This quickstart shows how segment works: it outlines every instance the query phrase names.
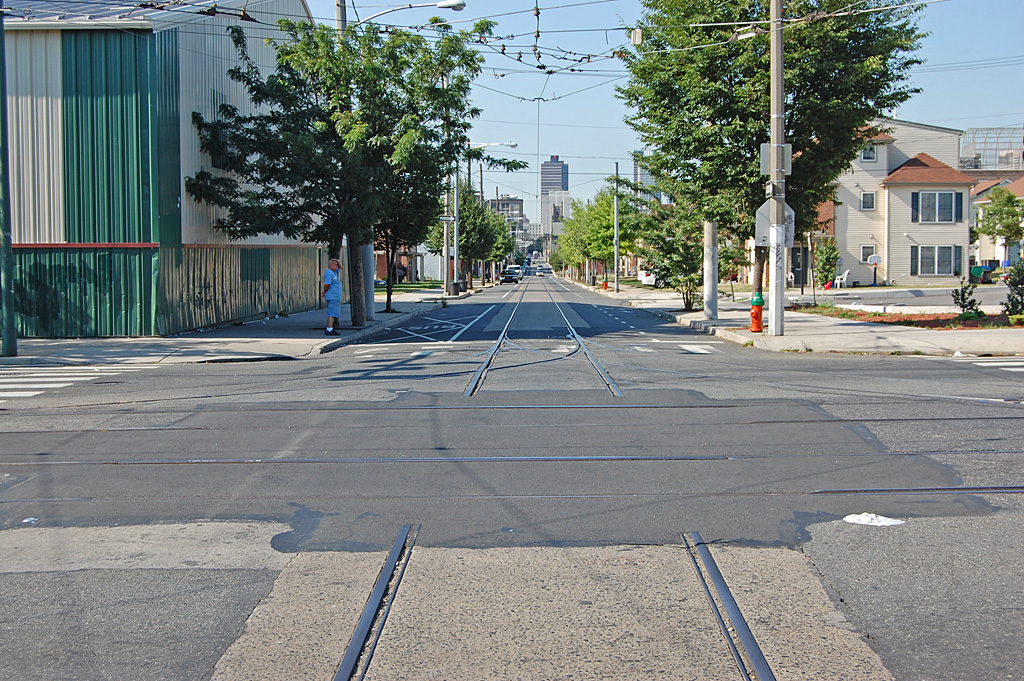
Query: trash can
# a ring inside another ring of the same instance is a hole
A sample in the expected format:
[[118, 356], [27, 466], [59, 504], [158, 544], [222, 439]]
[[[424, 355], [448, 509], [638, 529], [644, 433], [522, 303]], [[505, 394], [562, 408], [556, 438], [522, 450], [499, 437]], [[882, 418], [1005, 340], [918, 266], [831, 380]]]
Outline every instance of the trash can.
[[594, 274], [590, 276], [590, 285], [592, 286], [596, 286], [597, 284], [597, 276], [598, 275]]
[[458, 295], [460, 291], [458, 283], [454, 281], [450, 281], [448, 285], [448, 295]]
[[459, 292], [466, 292], [467, 290], [467, 282], [465, 281], [459, 281], [458, 284], [458, 288]]

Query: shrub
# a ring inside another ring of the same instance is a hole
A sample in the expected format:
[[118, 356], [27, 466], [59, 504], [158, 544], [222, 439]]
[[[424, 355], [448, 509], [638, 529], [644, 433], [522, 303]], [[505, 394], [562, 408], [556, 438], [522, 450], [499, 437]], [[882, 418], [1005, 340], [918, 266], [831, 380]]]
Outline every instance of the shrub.
[[973, 296], [977, 284], [971, 283], [967, 277], [960, 277], [960, 287], [952, 292], [954, 303], [961, 309], [960, 319], [977, 319], [980, 315], [980, 309], [978, 301]]
[[1007, 298], [1003, 305], [1003, 311], [1007, 316], [1024, 314], [1024, 258], [1007, 270], [1006, 278], [1006, 282], [1008, 286]]

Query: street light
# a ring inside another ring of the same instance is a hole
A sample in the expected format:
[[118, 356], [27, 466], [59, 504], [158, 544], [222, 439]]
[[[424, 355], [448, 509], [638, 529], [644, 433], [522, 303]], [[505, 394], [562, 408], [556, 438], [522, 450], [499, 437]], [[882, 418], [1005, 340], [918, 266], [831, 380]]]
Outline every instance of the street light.
[[[459, 228], [460, 224], [459, 207], [459, 192], [460, 174], [458, 161], [455, 165], [454, 198], [453, 231], [453, 256], [455, 276], [457, 285], [461, 274], [459, 252]], [[502, 142], [500, 143], [492, 143], [474, 144], [470, 143], [469, 148], [470, 151], [484, 148], [492, 146], [506, 146], [512, 148], [517, 148], [517, 143], [511, 142]], [[450, 3], [456, 3], [462, 0], [445, 0]], [[439, 6], [445, 3], [438, 3]], [[467, 154], [467, 162], [469, 161]]]
[[465, 0], [443, 0], [433, 3], [409, 4], [387, 9], [372, 15], [354, 24], [356, 26], [370, 21], [381, 16], [392, 12], [414, 8], [435, 7], [439, 9], [450, 9], [454, 11], [462, 11], [466, 6]]

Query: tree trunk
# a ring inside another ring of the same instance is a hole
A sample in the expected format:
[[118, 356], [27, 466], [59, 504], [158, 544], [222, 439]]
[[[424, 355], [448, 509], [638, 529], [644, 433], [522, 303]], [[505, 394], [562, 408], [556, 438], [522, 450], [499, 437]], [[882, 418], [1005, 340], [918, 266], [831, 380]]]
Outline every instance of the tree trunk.
[[759, 246], [755, 247], [753, 291], [763, 295], [763, 285], [765, 265], [768, 252], [768, 247]]
[[367, 322], [366, 315], [366, 310], [363, 260], [358, 245], [350, 237], [349, 242], [349, 261], [350, 301], [351, 323], [353, 327], [360, 328], [365, 327]]

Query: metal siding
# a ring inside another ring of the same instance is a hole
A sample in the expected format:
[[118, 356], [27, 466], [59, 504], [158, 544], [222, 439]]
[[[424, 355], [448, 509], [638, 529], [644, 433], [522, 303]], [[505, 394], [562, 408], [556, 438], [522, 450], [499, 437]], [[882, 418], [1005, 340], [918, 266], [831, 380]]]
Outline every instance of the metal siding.
[[163, 335], [222, 324], [244, 319], [312, 309], [319, 305], [320, 281], [320, 249], [312, 247], [279, 247], [273, 248], [222, 246], [203, 246], [199, 247], [165, 247], [160, 249], [157, 302], [157, 332]]
[[216, 118], [218, 106], [223, 103], [232, 104], [245, 116], [256, 111], [244, 87], [227, 76], [227, 70], [239, 64], [236, 51], [226, 31], [229, 25], [241, 25], [246, 31], [249, 54], [265, 76], [274, 72], [276, 63], [275, 52], [266, 39], [284, 40], [284, 35], [275, 24], [281, 17], [305, 17], [308, 12], [301, 0], [276, 0], [248, 6], [247, 12], [263, 24], [241, 22], [230, 16], [209, 17], [182, 30], [178, 37], [180, 96], [180, 139], [182, 244], [297, 245], [296, 241], [273, 235], [264, 235], [232, 243], [223, 233], [213, 229], [214, 221], [224, 212], [220, 209], [196, 203], [184, 190], [184, 176], [193, 176], [203, 167], [217, 175], [222, 172], [212, 168], [208, 154], [200, 152], [198, 135], [191, 119], [195, 110], [209, 120]]
[[160, 244], [166, 246], [182, 245], [181, 224], [181, 197], [183, 190], [181, 178], [180, 131], [178, 29], [172, 29], [156, 34], [156, 49], [159, 79], [159, 84], [155, 91], [157, 131], [156, 162], [157, 184], [157, 238]]
[[64, 239], [62, 115], [61, 37], [59, 31], [8, 31], [6, 35], [6, 46], [11, 175], [12, 230], [14, 243], [62, 243]]
[[152, 33], [133, 31], [82, 30], [63, 32], [63, 62], [66, 238], [69, 243], [144, 243], [152, 241], [152, 219], [149, 198], [150, 96], [151, 70], [154, 64]]
[[16, 317], [19, 335], [23, 337], [112, 337], [153, 335], [153, 298], [155, 249], [149, 248], [17, 248], [15, 252], [15, 296], [17, 303]]

